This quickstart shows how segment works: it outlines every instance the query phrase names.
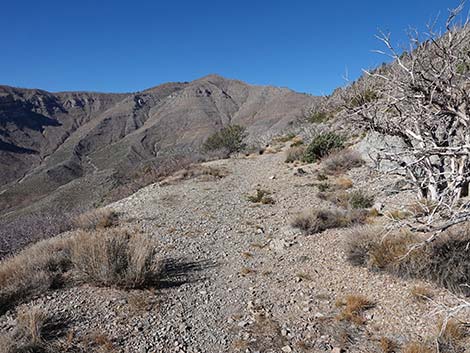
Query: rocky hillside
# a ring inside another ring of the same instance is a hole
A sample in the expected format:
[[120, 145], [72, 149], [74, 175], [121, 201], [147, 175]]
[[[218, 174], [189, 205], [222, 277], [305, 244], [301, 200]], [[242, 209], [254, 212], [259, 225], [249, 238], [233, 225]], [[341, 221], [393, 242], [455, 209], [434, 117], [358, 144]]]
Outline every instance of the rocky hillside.
[[226, 79], [216, 75], [210, 75], [192, 82], [165, 84], [136, 93], [124, 94], [110, 94], [79, 92], [65, 92], [57, 93], [0, 86], [0, 164], [9, 166], [0, 170], [0, 212], [4, 213], [47, 197], [45, 204], [55, 203], [66, 198], [61, 204], [66, 205], [76, 201], [87, 203], [91, 200], [96, 202], [100, 195], [115, 187], [115, 173], [128, 176], [144, 165], [157, 166], [170, 156], [179, 155], [197, 155], [202, 142], [211, 134], [230, 124], [245, 125], [249, 134], [257, 137], [278, 133], [301, 116], [306, 106], [315, 102], [315, 98], [283, 88], [252, 86], [240, 81]]

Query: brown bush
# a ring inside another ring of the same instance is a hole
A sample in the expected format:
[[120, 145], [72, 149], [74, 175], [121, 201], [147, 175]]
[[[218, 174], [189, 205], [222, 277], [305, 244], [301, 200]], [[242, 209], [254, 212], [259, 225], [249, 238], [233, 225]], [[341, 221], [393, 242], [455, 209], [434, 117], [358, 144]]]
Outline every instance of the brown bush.
[[339, 320], [345, 320], [350, 321], [356, 324], [364, 324], [366, 320], [365, 320], [363, 316], [363, 312], [375, 306], [374, 302], [373, 302], [361, 295], [347, 295], [347, 296], [336, 301], [336, 307], [341, 307], [342, 309], [338, 317]]
[[46, 313], [42, 308], [37, 307], [28, 308], [26, 307], [19, 311], [17, 318], [17, 328], [21, 335], [30, 347], [40, 347], [43, 340], [42, 336], [44, 327], [48, 318]]
[[356, 168], [362, 166], [364, 162], [359, 152], [348, 149], [345, 149], [334, 152], [322, 160], [323, 169], [325, 173], [332, 174], [340, 174], [345, 172], [351, 169]]
[[17, 255], [5, 259], [0, 262], [0, 315], [12, 307], [36, 295], [43, 293], [49, 289], [59, 286], [63, 280], [63, 275], [71, 265], [69, 257], [67, 243], [64, 238], [53, 238], [41, 241], [25, 249]]
[[356, 223], [362, 223], [365, 219], [365, 215], [360, 212], [354, 211], [345, 211], [334, 209], [314, 209], [298, 214], [291, 223], [293, 227], [301, 229], [305, 234], [315, 234], [331, 228], [341, 228], [349, 226]]
[[406, 344], [402, 351], [404, 353], [432, 353], [433, 351], [427, 344], [419, 342], [413, 342]]
[[71, 260], [74, 267], [79, 273], [82, 280], [99, 285], [127, 288], [141, 288], [154, 285], [158, 279], [159, 265], [155, 258], [155, 249], [150, 238], [146, 235], [123, 228], [112, 228], [92, 232], [78, 231], [71, 240]]
[[437, 329], [438, 333], [438, 340], [440, 344], [449, 348], [454, 348], [458, 347], [461, 343], [461, 341], [465, 338], [467, 334], [465, 325], [455, 319], [452, 318], [446, 321], [439, 320]]
[[254, 195], [249, 195], [247, 198], [248, 201], [255, 203], [270, 204], [274, 204], [275, 200], [269, 195], [272, 194], [268, 191], [263, 189], [257, 189], [256, 194]]
[[89, 211], [80, 215], [76, 217], [74, 223], [77, 228], [86, 230], [90, 230], [101, 229], [110, 227], [118, 225], [118, 214], [114, 211], [110, 209], [104, 208]]

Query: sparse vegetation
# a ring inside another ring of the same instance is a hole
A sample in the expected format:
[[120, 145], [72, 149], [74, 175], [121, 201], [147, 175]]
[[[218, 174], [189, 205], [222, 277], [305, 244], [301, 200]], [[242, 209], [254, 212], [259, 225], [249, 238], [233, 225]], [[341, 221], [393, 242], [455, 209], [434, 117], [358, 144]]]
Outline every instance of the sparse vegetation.
[[353, 151], [349, 149], [344, 149], [331, 154], [322, 160], [323, 169], [326, 173], [331, 174], [340, 174], [345, 172], [351, 169], [356, 168], [362, 166], [364, 162], [361, 156], [357, 151]]
[[367, 88], [362, 91], [357, 93], [356, 95], [352, 97], [349, 103], [350, 107], [355, 108], [357, 108], [363, 106], [367, 104], [375, 101], [379, 99], [380, 95], [375, 91], [369, 88]]
[[406, 344], [401, 352], [406, 353], [431, 353], [434, 351], [427, 344], [419, 342], [411, 342], [407, 344]]
[[380, 346], [381, 349], [383, 353], [393, 353], [397, 352], [398, 348], [398, 346], [396, 342], [395, 342], [391, 339], [387, 337], [381, 337], [379, 342]]
[[361, 295], [348, 295], [336, 301], [336, 306], [341, 308], [341, 312], [338, 316], [338, 320], [346, 320], [358, 325], [364, 324], [366, 321], [363, 315], [364, 311], [372, 308], [375, 306], [374, 302]]
[[210, 136], [205, 142], [203, 146], [203, 150], [210, 151], [225, 150], [229, 154], [240, 152], [247, 146], [244, 142], [247, 135], [246, 132], [246, 128], [238, 125], [231, 125], [224, 128]]
[[426, 301], [432, 298], [433, 297], [433, 293], [430, 289], [426, 287], [421, 285], [416, 285], [418, 286], [414, 286], [411, 290], [410, 293], [413, 298], [418, 301]]
[[309, 163], [313, 163], [329, 154], [334, 150], [342, 148], [345, 142], [345, 138], [333, 132], [326, 132], [328, 133], [323, 133], [316, 136], [309, 145], [306, 150], [303, 158], [305, 162]]
[[307, 121], [314, 124], [322, 123], [327, 121], [331, 118], [331, 114], [325, 111], [314, 111], [307, 117]]
[[293, 227], [301, 229], [306, 234], [315, 234], [331, 228], [344, 228], [356, 223], [362, 223], [364, 220], [364, 215], [359, 212], [336, 210], [338, 209], [313, 209], [297, 215], [293, 220], [291, 224]]
[[256, 194], [254, 195], [249, 195], [247, 198], [248, 201], [255, 203], [270, 204], [274, 204], [275, 200], [269, 195], [272, 194], [268, 191], [263, 189], [257, 189]]
[[453, 351], [461, 345], [461, 341], [466, 337], [467, 332], [464, 324], [455, 319], [451, 318], [448, 320], [439, 320], [437, 329], [438, 333], [438, 341], [441, 347], [444, 347], [450, 351]]

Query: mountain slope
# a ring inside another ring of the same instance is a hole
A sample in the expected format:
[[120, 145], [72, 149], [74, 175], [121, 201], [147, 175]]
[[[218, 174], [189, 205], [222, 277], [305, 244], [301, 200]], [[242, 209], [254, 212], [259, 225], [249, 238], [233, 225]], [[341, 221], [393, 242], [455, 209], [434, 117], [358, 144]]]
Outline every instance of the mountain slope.
[[[192, 82], [165, 84], [136, 93], [116, 94], [77, 92], [52, 93], [40, 90], [22, 89], [0, 85], [0, 164], [10, 166], [0, 170], [0, 213], [30, 204], [52, 194], [60, 188], [70, 188], [70, 183], [88, 179], [88, 185], [96, 184], [102, 189], [112, 189], [114, 184], [113, 174], [128, 175], [146, 163], [158, 164], [167, 156], [197, 153], [203, 141], [211, 134], [229, 124], [245, 125], [250, 136], [278, 133], [302, 115], [303, 108], [315, 102], [316, 98], [283, 88], [252, 86], [240, 81], [226, 79], [216, 75], [210, 75]], [[83, 195], [83, 201], [88, 201], [91, 196]], [[74, 198], [67, 198], [67, 203], [74, 202]], [[90, 194], [99, 194], [99, 192], [90, 190]]]

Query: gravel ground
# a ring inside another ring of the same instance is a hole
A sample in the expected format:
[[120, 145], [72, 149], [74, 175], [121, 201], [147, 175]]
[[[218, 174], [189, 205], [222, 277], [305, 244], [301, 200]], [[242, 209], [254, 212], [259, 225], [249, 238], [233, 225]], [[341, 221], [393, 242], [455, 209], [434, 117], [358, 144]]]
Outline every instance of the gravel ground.
[[[289, 225], [292, 216], [306, 208], [327, 205], [316, 197], [317, 165], [301, 166], [306, 173], [298, 177], [297, 167], [285, 164], [283, 152], [211, 162], [206, 165], [228, 171], [228, 175], [220, 179], [201, 178], [177, 182], [163, 186], [155, 184], [145, 188], [130, 197], [109, 206], [122, 214], [121, 219], [153, 237], [161, 255], [167, 264], [162, 288], [146, 291], [124, 291], [86, 286], [61, 289], [36, 299], [27, 305], [39, 305], [64, 318], [64, 322], [76, 336], [101, 335], [108, 337], [116, 352], [336, 352], [380, 352], [379, 341], [381, 337], [388, 337], [401, 343], [433, 336], [436, 332], [436, 302], [454, 305], [458, 299], [429, 283], [403, 280], [384, 273], [372, 273], [366, 269], [349, 265], [346, 261], [343, 250], [344, 237], [350, 230], [331, 230], [308, 237]], [[365, 166], [348, 173], [355, 187], [365, 188], [378, 196], [379, 201], [393, 208], [403, 205], [404, 195], [390, 194], [383, 185], [393, 185], [394, 180], [381, 178]], [[375, 302], [376, 306], [366, 312], [367, 324], [358, 326], [337, 320], [336, 300], [348, 294], [360, 294]], [[247, 195], [254, 194], [258, 187], [270, 191], [275, 202], [272, 206], [247, 202]], [[433, 293], [435, 302], [417, 302], [409, 293], [416, 284], [426, 285]], [[11, 314], [3, 317], [0, 323], [4, 330], [15, 324]]]

